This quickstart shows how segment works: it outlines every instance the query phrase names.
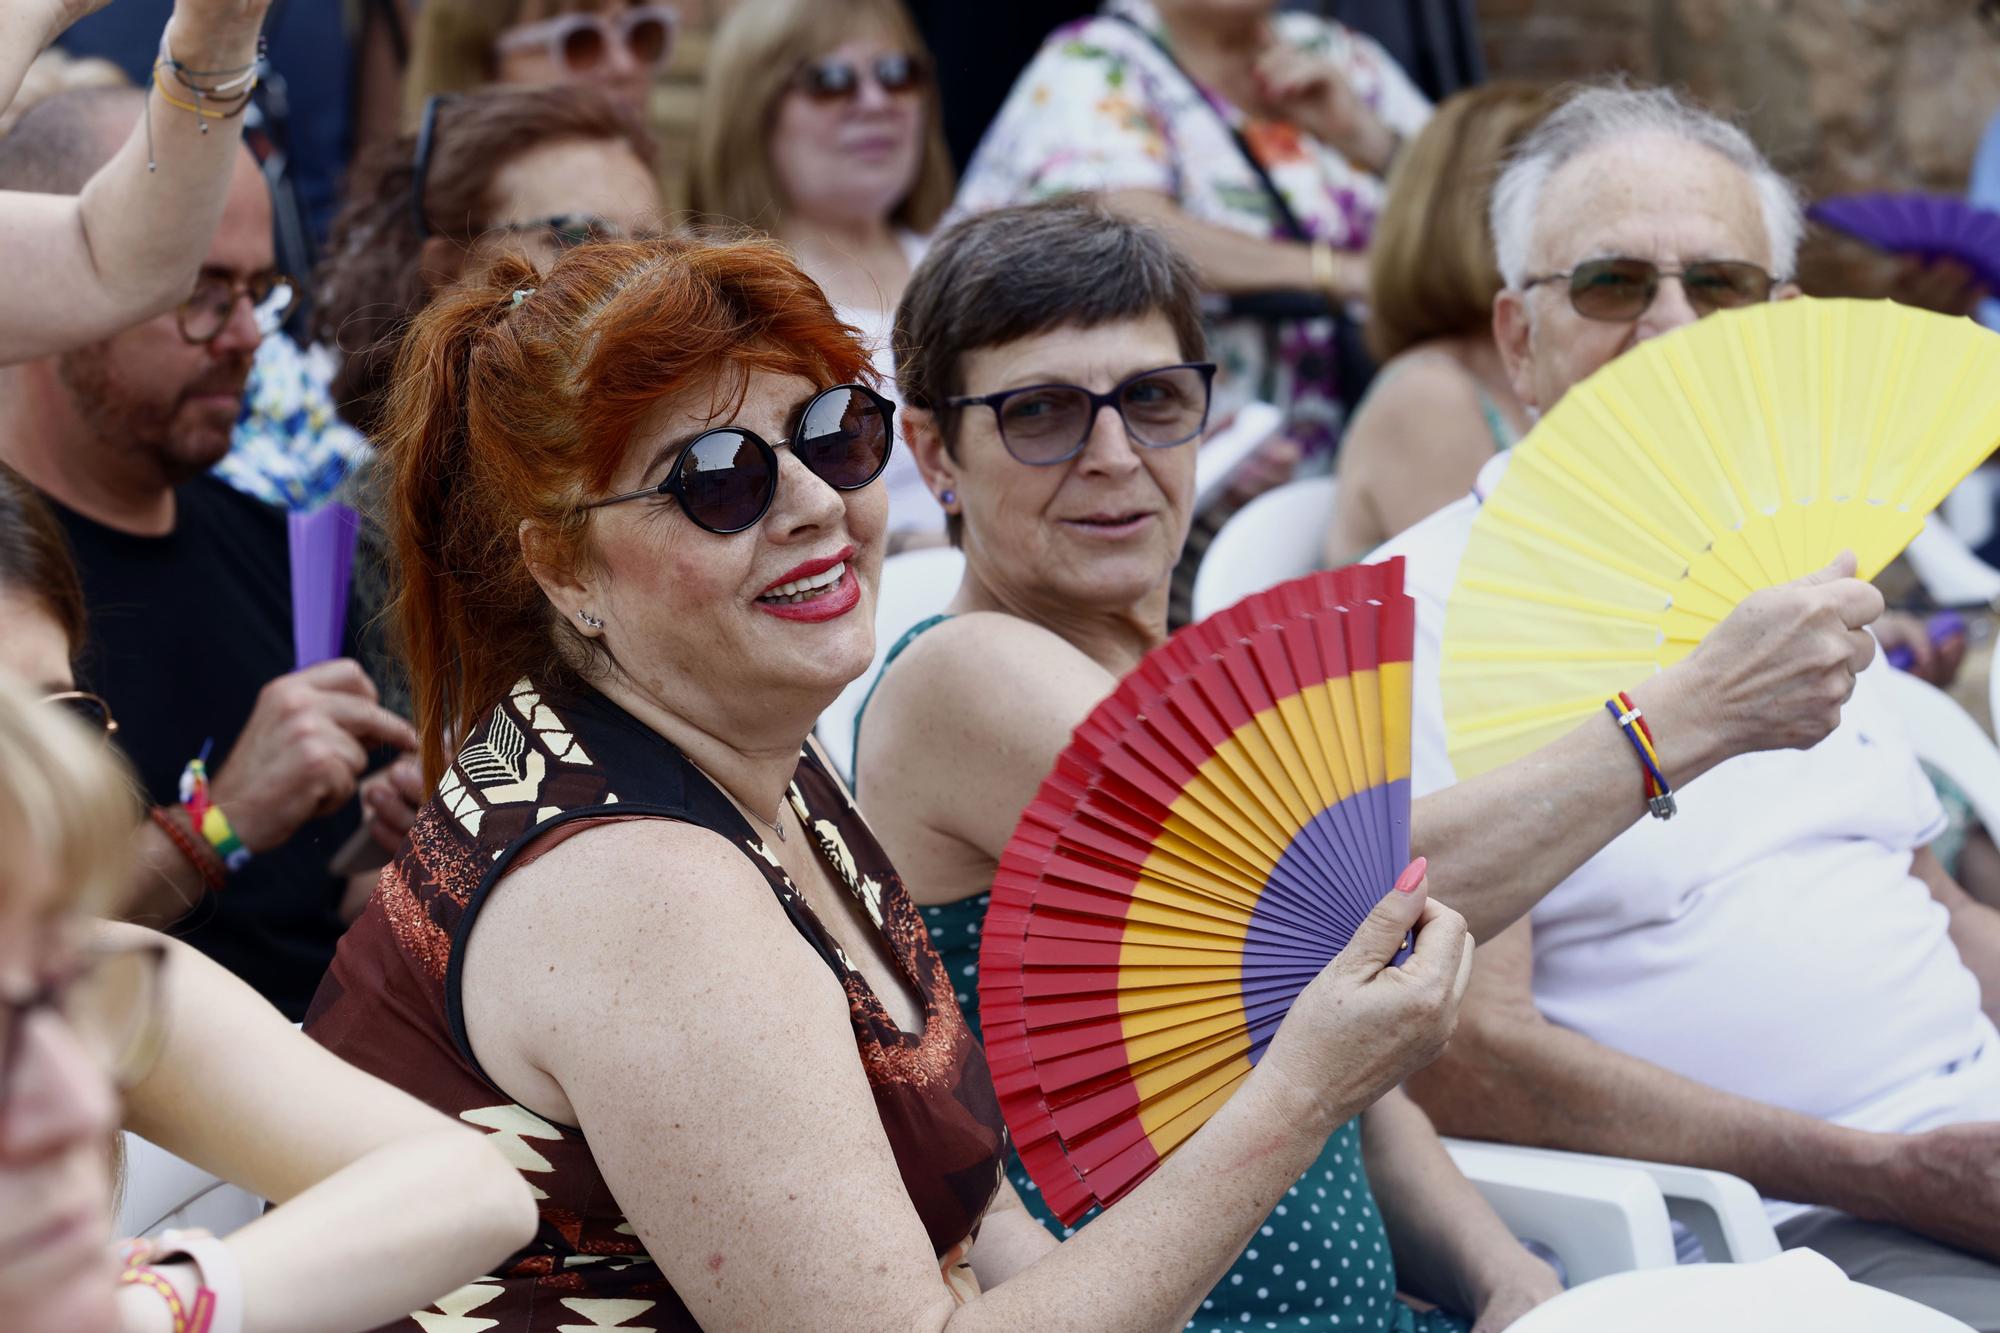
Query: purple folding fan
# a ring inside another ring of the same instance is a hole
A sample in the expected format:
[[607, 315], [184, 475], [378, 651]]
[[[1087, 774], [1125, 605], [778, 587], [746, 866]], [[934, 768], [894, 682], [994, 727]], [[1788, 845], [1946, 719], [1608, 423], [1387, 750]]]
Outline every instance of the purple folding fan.
[[1955, 260], [1969, 268], [1989, 292], [2000, 294], [2000, 212], [1979, 208], [1956, 196], [1918, 193], [1875, 193], [1832, 197], [1809, 209], [1810, 218], [1890, 253]]
[[355, 510], [335, 502], [308, 513], [293, 512], [288, 515], [288, 527], [296, 665], [300, 669], [341, 656], [352, 565], [360, 520]]

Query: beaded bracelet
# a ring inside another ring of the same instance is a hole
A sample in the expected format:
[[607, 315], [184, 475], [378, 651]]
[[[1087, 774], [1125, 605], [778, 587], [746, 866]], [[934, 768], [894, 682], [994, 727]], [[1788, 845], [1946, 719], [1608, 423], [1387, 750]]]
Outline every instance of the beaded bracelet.
[[[245, 114], [259, 80], [267, 52], [265, 37], [259, 33], [256, 58], [248, 65], [229, 70], [203, 71], [192, 70], [173, 58], [169, 48], [167, 34], [163, 28], [159, 49], [148, 88], [149, 93], [156, 91], [167, 106], [195, 114], [201, 134], [207, 135], [209, 121], [230, 119]], [[146, 119], [148, 171], [158, 171], [150, 115]], [[175, 96], [164, 81], [169, 73], [184, 91], [193, 94], [193, 102]], [[223, 108], [212, 110], [203, 105], [204, 98], [223, 104]], [[197, 80], [218, 78], [221, 82], [205, 84]]]
[[1670, 819], [1677, 813], [1677, 802], [1660, 766], [1652, 735], [1641, 711], [1626, 693], [1622, 692], [1604, 704], [1637, 754], [1643, 770], [1644, 790], [1649, 814], [1662, 821]]
[[148, 816], [169, 838], [185, 859], [198, 871], [205, 887], [211, 891], [220, 891], [226, 884], [227, 867], [217, 852], [203, 839], [197, 835], [186, 806], [150, 806]]
[[[197, 1333], [190, 1321], [188, 1310], [176, 1289], [152, 1267], [128, 1267], [119, 1273], [117, 1280], [119, 1285], [143, 1286], [159, 1295], [166, 1304], [172, 1323], [173, 1333]], [[202, 1327], [204, 1333], [208, 1322], [204, 1319]]]

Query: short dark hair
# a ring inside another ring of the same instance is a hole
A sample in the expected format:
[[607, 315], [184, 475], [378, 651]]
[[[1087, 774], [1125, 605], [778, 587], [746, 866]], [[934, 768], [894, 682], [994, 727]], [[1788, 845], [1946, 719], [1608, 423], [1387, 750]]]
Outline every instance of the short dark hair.
[[84, 646], [87, 628], [85, 602], [78, 573], [66, 539], [52, 511], [26, 479], [5, 464], [0, 464], [0, 586], [31, 598], [46, 610], [66, 636], [70, 658], [78, 657]]
[[53, 95], [30, 107], [0, 140], [0, 189], [63, 195], [79, 195], [92, 176], [114, 157], [119, 147], [146, 110], [146, 94], [129, 87], [75, 89]]
[[[934, 243], [909, 282], [896, 313], [892, 338], [900, 396], [907, 405], [936, 413], [947, 448], [952, 447], [957, 414], [940, 406], [964, 391], [962, 368], [966, 354], [1064, 327], [1091, 327], [1158, 314], [1169, 320], [1184, 360], [1205, 360], [1206, 344], [1196, 270], [1158, 230], [1119, 214], [1084, 196], [1070, 196], [980, 213], [950, 226]], [[946, 528], [956, 544], [960, 520], [950, 515]]]

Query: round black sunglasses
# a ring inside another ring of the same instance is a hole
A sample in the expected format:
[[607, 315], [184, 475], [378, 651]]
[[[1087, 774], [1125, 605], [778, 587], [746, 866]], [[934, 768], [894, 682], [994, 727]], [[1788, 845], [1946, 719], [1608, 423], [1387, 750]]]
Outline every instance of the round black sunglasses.
[[[775, 499], [779, 469], [778, 448], [744, 427], [729, 426], [710, 429], [681, 445], [664, 479], [656, 485], [586, 503], [579, 509], [588, 510], [650, 497], [674, 498], [688, 518], [705, 530], [724, 536], [744, 531], [760, 522]], [[792, 439], [782, 442], [815, 475], [837, 490], [854, 491], [872, 483], [885, 468], [892, 448], [894, 405], [875, 391], [859, 384], [842, 384], [821, 391], [805, 404]]]

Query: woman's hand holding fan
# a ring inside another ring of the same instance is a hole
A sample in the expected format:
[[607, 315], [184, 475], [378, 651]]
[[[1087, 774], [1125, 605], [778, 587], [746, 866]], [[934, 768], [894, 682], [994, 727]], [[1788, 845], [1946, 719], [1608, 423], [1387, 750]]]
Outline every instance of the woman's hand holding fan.
[[[1301, 1109], [1300, 1123], [1322, 1137], [1327, 1135], [1440, 1055], [1453, 1032], [1471, 969], [1474, 946], [1461, 915], [1429, 898], [1420, 857], [1360, 924], [1350, 942], [1297, 997], [1259, 1066], [1276, 1093]], [[1412, 931], [1415, 947], [1399, 967], [1390, 964]]]
[[1326, 1134], [1435, 1054], [1449, 1034], [1465, 963], [1465, 924], [1454, 912], [1428, 907], [1409, 853], [1412, 600], [1404, 593], [1400, 560], [1310, 576], [1270, 589], [1179, 633], [1143, 660], [1084, 721], [1022, 817], [995, 873], [982, 939], [979, 988], [989, 1066], [1020, 1155], [1050, 1205], [1066, 1222], [1125, 1196], [1214, 1116], [1275, 1050], [1282, 1069], [1256, 1085], [1279, 1092], [1295, 1123]]

